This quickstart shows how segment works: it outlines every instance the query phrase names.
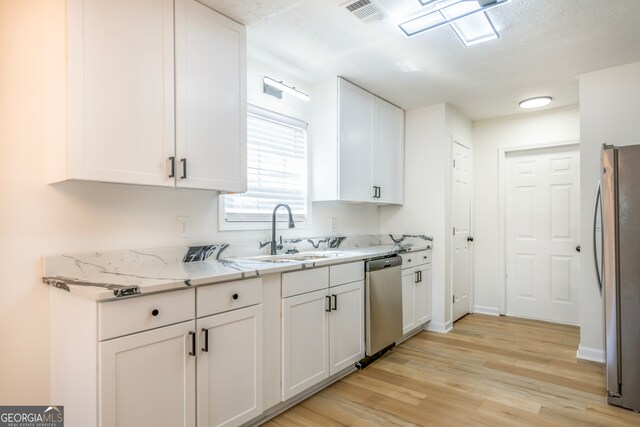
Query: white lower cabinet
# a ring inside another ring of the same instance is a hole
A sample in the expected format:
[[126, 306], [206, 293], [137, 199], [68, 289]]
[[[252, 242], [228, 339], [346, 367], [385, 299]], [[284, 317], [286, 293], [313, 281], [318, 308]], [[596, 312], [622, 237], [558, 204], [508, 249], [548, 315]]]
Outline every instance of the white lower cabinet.
[[431, 309], [432, 302], [430, 253], [425, 251], [415, 253], [403, 254], [402, 285], [403, 321], [403, 334], [407, 334], [430, 320], [432, 316]]
[[285, 298], [282, 303], [282, 347], [282, 372], [283, 376], [282, 389], [282, 399], [286, 400], [327, 378], [329, 374], [329, 303], [326, 289]]
[[[326, 276], [326, 267], [313, 270], [283, 274], [283, 287], [284, 295], [291, 295], [282, 299], [282, 399], [285, 401], [359, 361], [364, 355], [364, 267], [362, 262], [330, 266]], [[314, 283], [316, 290], [309, 291], [309, 283]], [[296, 294], [296, 290], [307, 293]]]
[[262, 305], [255, 306], [197, 319], [199, 335], [197, 366], [198, 376], [197, 386], [198, 406], [197, 416], [198, 426], [237, 426], [256, 417], [262, 413], [262, 380], [263, 376], [262, 355]]
[[364, 281], [360, 281], [330, 288], [331, 307], [329, 336], [330, 362], [330, 376], [355, 363], [364, 357], [365, 348], [364, 343]]
[[194, 320], [178, 324], [105, 341], [99, 344], [100, 388], [99, 399], [101, 427], [137, 427], [141, 426], [174, 427], [195, 427], [195, 402], [196, 358], [192, 355], [195, 324]]

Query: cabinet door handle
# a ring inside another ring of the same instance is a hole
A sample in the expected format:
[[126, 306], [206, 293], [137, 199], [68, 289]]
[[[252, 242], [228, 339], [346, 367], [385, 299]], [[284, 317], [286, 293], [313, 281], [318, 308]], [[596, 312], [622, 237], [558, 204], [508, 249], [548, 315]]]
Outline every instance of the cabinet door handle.
[[418, 272], [418, 281], [421, 282], [422, 282], [422, 271], [418, 271], [417, 274]]
[[169, 157], [170, 167], [170, 172], [168, 176], [170, 178], [174, 178], [175, 176], [175, 158], [176, 157], [173, 156]]
[[373, 196], [371, 197], [376, 198], [377, 196], [377, 186], [373, 186]]
[[414, 283], [419, 283], [419, 271], [417, 271], [413, 274], [415, 274]]
[[331, 312], [332, 308], [331, 307], [331, 297], [328, 295], [326, 295], [326, 307], [328, 307], [324, 310], [327, 312]]
[[377, 198], [381, 198], [381, 187], [377, 187], [378, 191], [377, 196]]
[[337, 295], [335, 294], [332, 295], [333, 301], [332, 311], [333, 310], [337, 310]]
[[185, 158], [183, 158], [180, 160], [182, 164], [182, 176], [179, 178], [183, 179], [186, 179], [187, 177], [187, 159]]
[[202, 349], [202, 351], [207, 352], [209, 351], [209, 346], [208, 329], [206, 328], [202, 328], [202, 332], [204, 333], [204, 346]]
[[191, 350], [189, 353], [190, 356], [196, 356], [196, 333], [193, 331], [189, 331], [189, 334], [191, 338]]

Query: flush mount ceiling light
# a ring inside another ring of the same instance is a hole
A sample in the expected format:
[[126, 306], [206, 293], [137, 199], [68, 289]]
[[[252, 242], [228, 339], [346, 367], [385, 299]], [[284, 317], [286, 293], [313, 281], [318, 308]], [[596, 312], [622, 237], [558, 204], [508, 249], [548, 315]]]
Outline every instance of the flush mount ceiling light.
[[527, 99], [520, 102], [519, 106], [524, 109], [530, 109], [539, 108], [550, 104], [552, 100], [552, 97], [546, 96], [542, 96], [540, 97], [536, 97]]
[[419, 0], [428, 10], [398, 25], [405, 35], [409, 37], [446, 25], [450, 25], [466, 46], [498, 38], [498, 33], [486, 14], [480, 13], [509, 2], [511, 0]]
[[281, 81], [277, 81], [269, 77], [264, 76], [263, 81], [263, 92], [278, 98], [278, 99], [282, 99], [282, 93], [284, 92], [294, 96], [298, 98], [308, 102], [310, 98], [307, 94], [300, 91], [293, 86], [289, 86], [285, 84]]

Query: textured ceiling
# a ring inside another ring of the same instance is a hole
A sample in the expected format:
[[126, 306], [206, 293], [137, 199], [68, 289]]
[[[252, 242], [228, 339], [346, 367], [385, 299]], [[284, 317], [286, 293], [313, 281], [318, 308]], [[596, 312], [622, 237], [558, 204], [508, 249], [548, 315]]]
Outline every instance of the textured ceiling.
[[[364, 24], [340, 6], [346, 0], [200, 0], [233, 19], [248, 26], [249, 54], [278, 65], [289, 74], [310, 83], [339, 75], [406, 109], [446, 102], [455, 106], [472, 120], [477, 120], [520, 113], [517, 101], [537, 95], [551, 95], [555, 100], [547, 109], [578, 104], [578, 78], [580, 74], [640, 60], [640, 0], [516, 0], [487, 12], [500, 34], [500, 39], [465, 48], [450, 27], [443, 27], [408, 39], [403, 36], [395, 24], [419, 8], [418, 0], [375, 0], [389, 14], [385, 19], [371, 24]], [[404, 72], [401, 65], [412, 65], [418, 71]]]

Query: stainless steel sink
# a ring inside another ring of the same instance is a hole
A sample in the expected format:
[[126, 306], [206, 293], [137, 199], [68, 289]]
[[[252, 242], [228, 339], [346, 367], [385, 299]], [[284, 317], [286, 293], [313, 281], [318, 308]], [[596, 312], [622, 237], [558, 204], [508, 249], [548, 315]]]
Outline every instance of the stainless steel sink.
[[324, 252], [312, 252], [291, 254], [271, 255], [253, 257], [243, 258], [252, 261], [271, 263], [282, 263], [301, 262], [319, 260], [344, 256], [347, 254], [337, 251], [328, 251]]

